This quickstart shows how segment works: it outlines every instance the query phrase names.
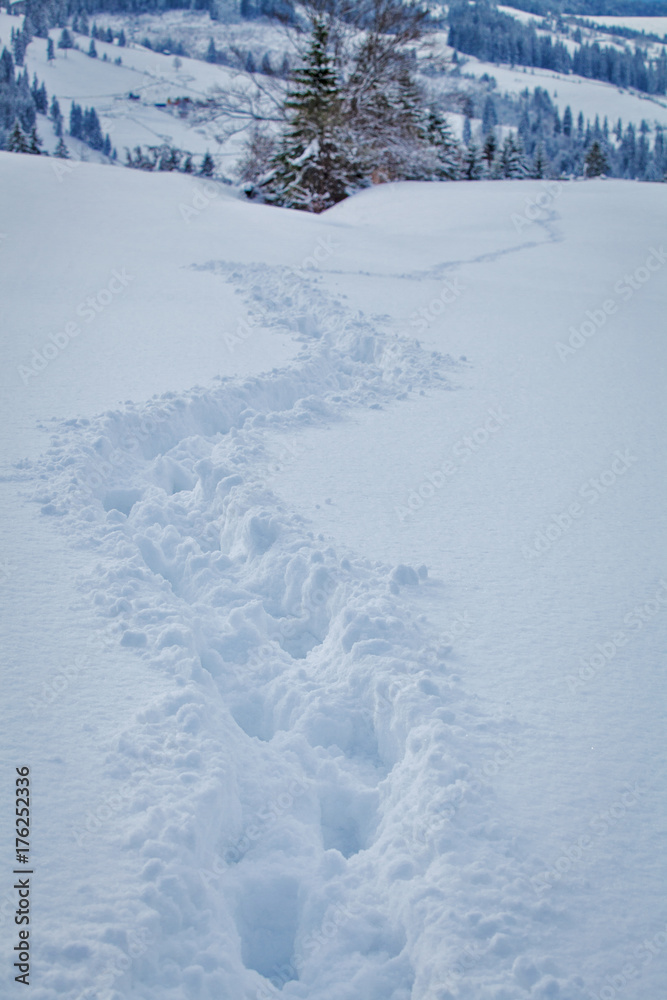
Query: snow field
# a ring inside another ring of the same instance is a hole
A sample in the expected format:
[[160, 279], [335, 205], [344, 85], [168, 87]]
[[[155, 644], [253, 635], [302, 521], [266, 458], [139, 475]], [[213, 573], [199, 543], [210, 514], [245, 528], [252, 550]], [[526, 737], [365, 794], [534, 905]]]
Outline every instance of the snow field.
[[[613, 182], [566, 184], [389, 185], [363, 193], [318, 219], [209, 195], [194, 178], [147, 176], [83, 164], [59, 180], [50, 162], [4, 154], [4, 279], [12, 291], [8, 428], [17, 428], [2, 486], [8, 515], [2, 542], [13, 578], [9, 718], [23, 719], [25, 668], [32, 672], [30, 725], [12, 727], [12, 757], [22, 757], [31, 740], [41, 773], [35, 848], [45, 874], [32, 990], [37, 1000], [308, 997], [319, 1000], [442, 1000], [608, 996], [622, 976], [628, 999], [661, 983], [659, 868], [659, 746], [660, 544], [647, 545], [644, 526], [657, 524], [657, 508], [645, 499], [661, 466], [639, 402], [654, 399], [664, 358], [655, 326], [662, 270], [565, 364], [555, 346], [645, 260], [660, 231], [661, 188]], [[525, 560], [520, 547], [607, 468], [620, 445], [639, 446], [639, 459], [539, 561]], [[17, 367], [61, 331], [89, 296], [103, 308], [93, 322], [107, 342], [78, 362], [79, 334], [24, 385]], [[620, 671], [576, 691], [559, 678], [615, 641], [619, 606], [643, 622], [612, 658]], [[21, 282], [30, 249], [12, 186], [21, 179], [37, 223], [59, 240], [39, 248], [32, 268], [50, 288], [47, 307]], [[106, 304], [112, 272], [124, 268], [137, 278]], [[643, 665], [639, 684], [628, 678], [625, 648]], [[54, 415], [48, 449], [33, 424]], [[445, 456], [456, 468], [444, 483], [435, 475]]]

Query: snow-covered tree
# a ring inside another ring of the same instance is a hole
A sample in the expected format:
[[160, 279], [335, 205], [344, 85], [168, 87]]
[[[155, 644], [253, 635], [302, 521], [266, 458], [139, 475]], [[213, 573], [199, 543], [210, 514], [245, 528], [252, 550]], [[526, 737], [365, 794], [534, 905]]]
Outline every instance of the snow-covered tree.
[[20, 123], [17, 118], [7, 141], [6, 149], [10, 152], [21, 153], [30, 153], [30, 141], [23, 131]]
[[288, 124], [272, 163], [272, 173], [262, 186], [266, 199], [274, 203], [316, 212], [320, 212], [346, 197], [356, 174], [348, 131], [343, 114], [343, 99], [330, 50], [329, 29], [323, 18], [315, 18], [310, 45], [304, 65], [293, 74], [293, 85], [288, 94], [285, 106], [289, 117]]
[[594, 140], [591, 145], [587, 153], [585, 160], [585, 173], [587, 177], [597, 177], [607, 173], [609, 169], [609, 165], [606, 157], [598, 140]]

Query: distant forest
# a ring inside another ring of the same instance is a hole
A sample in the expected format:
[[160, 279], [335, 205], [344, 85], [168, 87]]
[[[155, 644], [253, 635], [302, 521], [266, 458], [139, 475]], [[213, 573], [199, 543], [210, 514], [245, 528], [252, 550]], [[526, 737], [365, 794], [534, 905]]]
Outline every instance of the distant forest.
[[523, 24], [511, 16], [500, 11], [487, 0], [478, 0], [476, 4], [454, 3], [449, 12], [449, 44], [459, 52], [474, 56], [484, 61], [542, 68], [604, 81], [620, 87], [631, 87], [647, 93], [664, 95], [667, 91], [667, 56], [664, 50], [658, 59], [650, 59], [641, 48], [627, 46], [622, 50], [612, 45], [582, 44], [571, 54], [563, 42], [553, 40], [551, 35], [539, 34], [533, 25]]

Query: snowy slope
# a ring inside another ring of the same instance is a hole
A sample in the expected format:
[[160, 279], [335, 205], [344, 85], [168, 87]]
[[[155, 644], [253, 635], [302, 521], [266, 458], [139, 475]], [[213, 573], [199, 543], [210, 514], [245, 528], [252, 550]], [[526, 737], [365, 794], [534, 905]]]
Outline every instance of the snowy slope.
[[[32, 766], [34, 901], [32, 993], [36, 1000], [142, 1000], [306, 998], [315, 1000], [423, 1000], [658, 996], [665, 976], [664, 862], [658, 848], [664, 824], [664, 744], [665, 549], [660, 491], [665, 469], [657, 426], [664, 420], [664, 193], [661, 186], [628, 183], [392, 185], [364, 193], [319, 218], [242, 203], [222, 191], [199, 208], [200, 181], [81, 165], [59, 180], [47, 160], [1, 154], [5, 373], [2, 555], [6, 795], [18, 764]], [[3, 890], [3, 995], [12, 996], [13, 890]], [[587, 310], [603, 325], [561, 358], [557, 347], [588, 321]], [[83, 330], [49, 360], [44, 344], [78, 318]], [[18, 372], [35, 347], [48, 363], [31, 377]], [[77, 306], [91, 296], [103, 307], [87, 329]], [[9, 814], [2, 812], [3, 871], [11, 868]], [[133, 280], [116, 292], [111, 277], [125, 268]]]

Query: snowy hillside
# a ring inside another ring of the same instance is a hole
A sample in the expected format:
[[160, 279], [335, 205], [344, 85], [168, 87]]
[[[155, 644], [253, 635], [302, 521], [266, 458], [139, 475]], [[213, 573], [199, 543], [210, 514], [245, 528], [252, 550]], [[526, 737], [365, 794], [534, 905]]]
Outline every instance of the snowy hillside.
[[33, 1000], [591, 1000], [658, 998], [667, 972], [664, 731], [667, 562], [664, 527], [665, 185], [615, 181], [381, 185], [316, 216], [246, 203], [220, 183], [0, 152], [3, 395], [2, 538], [4, 747], [2, 833], [3, 998], [20, 994], [12, 962], [20, 948], [14, 869], [28, 870], [13, 852], [15, 767], [30, 767], [30, 983]]
[[[208, 41], [232, 63], [247, 55], [259, 67], [264, 56], [276, 72], [285, 59], [293, 66], [296, 56], [295, 43], [282, 26], [263, 21], [214, 22], [206, 12], [174, 11], [167, 13], [127, 17], [99, 14], [100, 26], [127, 33], [127, 46], [96, 41], [97, 59], [86, 55], [90, 41], [87, 35], [74, 35], [78, 49], [55, 49], [55, 59], [48, 60], [46, 39], [36, 38], [28, 46], [24, 63], [30, 76], [44, 83], [50, 98], [56, 96], [67, 124], [72, 102], [95, 107], [104, 134], [108, 134], [122, 164], [128, 148], [168, 145], [200, 157], [211, 152], [219, 175], [234, 180], [250, 120], [231, 112], [230, 91], [282, 93], [283, 79], [247, 73], [241, 68], [204, 61]], [[472, 116], [474, 130], [480, 127], [485, 89], [496, 98], [506, 93], [516, 98], [527, 90], [545, 89], [561, 115], [569, 105], [575, 118], [581, 113], [586, 121], [608, 118], [610, 125], [618, 119], [637, 128], [644, 119], [651, 129], [667, 126], [667, 96], [646, 93], [597, 80], [551, 70], [494, 63], [463, 55], [457, 71], [445, 30], [431, 33], [420, 57], [421, 83], [446, 105], [455, 136], [462, 138], [464, 118], [460, 106], [466, 95], [476, 103]], [[153, 51], [140, 43], [145, 40], [158, 47], [166, 39], [186, 44], [196, 59]], [[66, 135], [66, 142], [72, 157], [107, 163], [105, 157]], [[0, 13], [0, 44], [10, 46], [11, 31], [21, 26], [23, 17]], [[46, 150], [53, 155], [58, 141], [51, 122], [41, 115], [37, 126]], [[602, 31], [584, 31], [585, 40], [624, 49], [626, 41]], [[502, 6], [501, 10], [525, 24], [534, 23], [534, 16]], [[573, 39], [540, 28], [540, 33], [575, 49]], [[655, 59], [665, 46], [653, 45], [649, 49]], [[661, 34], [661, 19], [639, 19], [656, 22], [654, 32]], [[60, 31], [52, 28], [51, 39], [56, 44]], [[507, 135], [509, 125], [500, 126], [500, 135]], [[263, 109], [275, 110], [270, 99]]]

